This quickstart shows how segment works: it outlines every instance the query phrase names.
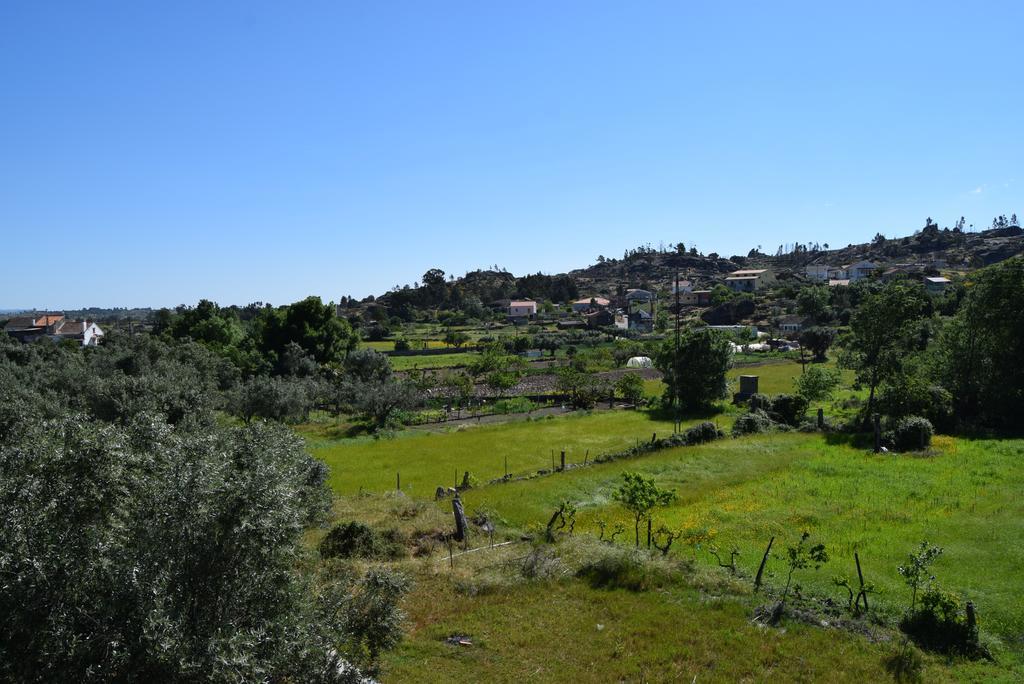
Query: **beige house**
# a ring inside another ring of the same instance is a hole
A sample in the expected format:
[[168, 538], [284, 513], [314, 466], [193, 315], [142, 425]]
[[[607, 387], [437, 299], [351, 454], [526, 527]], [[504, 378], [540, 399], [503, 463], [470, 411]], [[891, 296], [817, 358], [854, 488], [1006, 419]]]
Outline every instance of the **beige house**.
[[748, 269], [732, 272], [725, 280], [725, 284], [731, 289], [738, 292], [753, 292], [762, 289], [775, 281], [774, 275], [770, 269]]
[[572, 303], [572, 309], [574, 312], [581, 313], [593, 309], [601, 309], [609, 307], [611, 303], [608, 299], [596, 296], [594, 297], [581, 298]]

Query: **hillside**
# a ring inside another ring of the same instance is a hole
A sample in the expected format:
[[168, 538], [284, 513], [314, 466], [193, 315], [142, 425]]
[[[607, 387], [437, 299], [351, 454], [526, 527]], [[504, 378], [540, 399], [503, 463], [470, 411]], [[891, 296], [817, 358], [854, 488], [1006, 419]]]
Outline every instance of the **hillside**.
[[809, 264], [841, 265], [867, 260], [883, 264], [924, 264], [934, 268], [966, 271], [997, 263], [1024, 252], [1024, 232], [1013, 218], [997, 217], [993, 228], [978, 232], [966, 232], [962, 226], [940, 228], [929, 219], [924, 228], [901, 237], [887, 238], [879, 234], [872, 241], [831, 249], [826, 245], [794, 244], [780, 247], [773, 256], [753, 249], [748, 254], [725, 257], [713, 252], [705, 255], [683, 246], [660, 250], [645, 246], [626, 252], [622, 258], [599, 258], [595, 264], [556, 275], [535, 274], [518, 277], [506, 271], [482, 270], [473, 271], [460, 278], [449, 278], [428, 284], [426, 280], [432, 272], [424, 275], [424, 283], [415, 287], [390, 291], [376, 300], [391, 307], [455, 308], [468, 297], [474, 297], [485, 305], [498, 300], [520, 297], [558, 301], [595, 294], [621, 294], [628, 288], [658, 289], [669, 287], [676, 275], [699, 286], [710, 286], [731, 272], [743, 268], [773, 268], [781, 280], [802, 276], [804, 267]]

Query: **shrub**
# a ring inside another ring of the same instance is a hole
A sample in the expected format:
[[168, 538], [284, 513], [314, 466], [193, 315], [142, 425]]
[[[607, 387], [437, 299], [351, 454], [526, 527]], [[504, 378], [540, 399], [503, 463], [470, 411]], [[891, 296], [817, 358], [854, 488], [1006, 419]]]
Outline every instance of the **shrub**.
[[520, 572], [524, 578], [534, 580], [548, 580], [557, 578], [564, 573], [564, 567], [557, 555], [550, 547], [540, 546], [535, 546], [523, 560], [520, 566]]
[[913, 639], [921, 648], [946, 654], [957, 654], [971, 656], [979, 654], [978, 634], [977, 626], [969, 621], [964, 611], [959, 596], [934, 588], [928, 590], [921, 598], [920, 607], [907, 615], [900, 621], [900, 629]]
[[879, 410], [893, 420], [915, 415], [925, 417], [939, 430], [950, 430], [953, 426], [953, 396], [945, 388], [931, 383], [922, 376], [908, 374], [897, 378], [880, 389], [878, 400]]
[[748, 400], [748, 409], [751, 411], [758, 411], [756, 410], [766, 411], [770, 408], [771, 400], [768, 395], [761, 393], [755, 393], [750, 396]]
[[410, 346], [409, 341], [403, 338], [399, 338], [401, 339], [396, 340], [394, 346], [395, 351], [410, 351]]
[[918, 416], [909, 416], [898, 421], [893, 429], [886, 434], [886, 441], [897, 451], [910, 451], [922, 449], [930, 445], [932, 436], [934, 431], [931, 422], [925, 418]]
[[780, 394], [771, 398], [769, 407], [766, 411], [772, 420], [791, 426], [799, 425], [807, 410], [809, 403], [805, 397], [798, 395]]
[[773, 430], [777, 426], [762, 409], [756, 409], [747, 412], [736, 419], [732, 429], [733, 436], [737, 436], [749, 434], [765, 433]]
[[725, 436], [725, 433], [721, 430], [713, 422], [705, 421], [684, 431], [683, 434], [687, 444], [692, 445], [713, 441]]
[[595, 557], [582, 565], [577, 574], [595, 588], [614, 589], [620, 588], [639, 592], [663, 586], [671, 579], [667, 567], [659, 563], [640, 550], [609, 546], [598, 550]]
[[353, 521], [335, 526], [320, 543], [319, 550], [322, 557], [327, 558], [397, 558], [404, 555], [404, 541], [398, 531], [393, 529], [379, 533], [363, 523]]

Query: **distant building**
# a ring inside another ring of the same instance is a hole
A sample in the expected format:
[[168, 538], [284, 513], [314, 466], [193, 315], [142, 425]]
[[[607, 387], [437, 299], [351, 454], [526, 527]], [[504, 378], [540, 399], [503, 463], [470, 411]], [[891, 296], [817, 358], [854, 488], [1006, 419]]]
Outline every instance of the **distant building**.
[[653, 329], [653, 318], [650, 313], [641, 309], [628, 314], [628, 325], [629, 329], [644, 332], [651, 332]]
[[809, 280], [821, 282], [826, 282], [829, 278], [829, 274], [830, 266], [823, 264], [810, 264], [805, 267], [805, 275]]
[[778, 327], [780, 332], [790, 334], [800, 332], [807, 324], [807, 320], [805, 317], [797, 315], [786, 315], [779, 318]]
[[679, 280], [677, 288], [677, 284], [674, 280], [671, 284], [670, 289], [673, 295], [678, 291], [680, 293], [693, 291], [694, 283], [689, 280]]
[[882, 273], [881, 278], [887, 281], [902, 277], [921, 277], [927, 268], [924, 264], [916, 263], [907, 263], [903, 264], [893, 264]]
[[925, 277], [924, 282], [926, 291], [931, 294], [941, 294], [951, 285], [952, 281], [944, 277]]
[[828, 287], [847, 286], [850, 284], [850, 279], [830, 279], [828, 282]]
[[585, 314], [587, 326], [591, 328], [602, 328], [614, 326], [616, 323], [616, 315], [607, 309], [602, 308], [592, 310]]
[[31, 342], [39, 339], [46, 338], [56, 341], [67, 340], [76, 340], [83, 346], [96, 346], [105, 334], [94, 322], [67, 320], [63, 314], [51, 313], [38, 313], [27, 316], [21, 316], [10, 319], [3, 330], [13, 337], [23, 342]]
[[748, 269], [732, 272], [725, 280], [725, 284], [731, 289], [738, 292], [752, 292], [760, 290], [774, 282], [774, 274], [768, 269]]
[[537, 305], [535, 301], [529, 300], [513, 300], [509, 302], [507, 310], [509, 319], [519, 319], [517, 320], [529, 319], [536, 316], [537, 312]]
[[828, 280], [849, 280], [845, 267], [838, 267], [828, 266], [827, 275]]
[[687, 306], [710, 306], [711, 290], [693, 290], [695, 291], [679, 292], [679, 299], [680, 305]]
[[572, 303], [572, 309], [574, 312], [581, 313], [592, 309], [596, 310], [597, 309], [607, 308], [611, 302], [606, 298], [594, 296], [596, 297], [582, 298]]
[[874, 262], [868, 261], [860, 261], [855, 263], [843, 266], [847, 278], [852, 281], [857, 281], [868, 277], [872, 275], [878, 267]]
[[636, 288], [638, 289], [628, 289], [626, 295], [626, 299], [630, 304], [637, 303], [652, 302], [656, 297], [652, 292], [642, 289]]

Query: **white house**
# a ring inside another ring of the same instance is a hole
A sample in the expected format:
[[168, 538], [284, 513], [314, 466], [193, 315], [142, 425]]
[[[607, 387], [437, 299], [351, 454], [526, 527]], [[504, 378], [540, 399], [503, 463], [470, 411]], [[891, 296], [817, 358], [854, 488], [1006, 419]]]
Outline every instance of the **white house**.
[[861, 261], [844, 266], [848, 279], [855, 281], [869, 277], [878, 267], [874, 262], [868, 261]]
[[780, 318], [778, 322], [778, 326], [781, 333], [797, 333], [801, 331], [806, 323], [805, 317], [797, 315], [787, 315]]
[[939, 294], [943, 293], [952, 281], [944, 277], [925, 277], [924, 282], [926, 291], [931, 294]]
[[829, 266], [827, 272], [827, 280], [848, 280], [848, 276], [845, 267], [837, 267]]
[[830, 267], [825, 264], [810, 264], [805, 267], [805, 274], [808, 279], [821, 282], [829, 281], [829, 273]]
[[761, 289], [775, 281], [774, 274], [768, 269], [746, 269], [736, 271], [730, 274], [725, 280], [726, 286], [735, 291], [742, 292], [753, 292]]
[[508, 310], [508, 316], [511, 318], [530, 318], [536, 316], [537, 312], [537, 305], [535, 301], [529, 300], [514, 300], [509, 303]]
[[102, 338], [104, 334], [102, 330], [94, 322], [86, 321], [74, 321], [64, 320], [53, 336], [59, 340], [70, 339], [80, 341], [82, 346], [96, 346]]

